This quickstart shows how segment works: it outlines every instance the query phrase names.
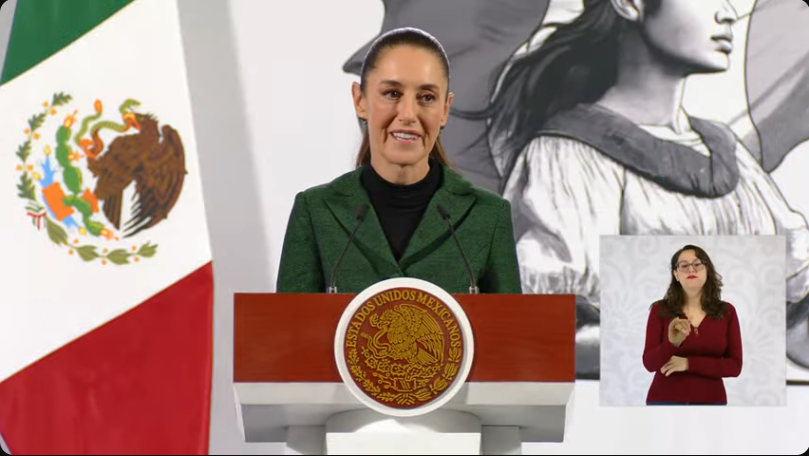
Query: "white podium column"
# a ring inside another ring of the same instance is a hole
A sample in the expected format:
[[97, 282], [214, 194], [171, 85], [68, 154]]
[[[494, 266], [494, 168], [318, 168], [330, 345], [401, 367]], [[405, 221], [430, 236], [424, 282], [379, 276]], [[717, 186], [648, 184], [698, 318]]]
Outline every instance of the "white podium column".
[[469, 413], [449, 410], [437, 410], [427, 414], [414, 417], [394, 417], [385, 415], [372, 410], [363, 409], [338, 413], [330, 417], [326, 424], [326, 454], [333, 455], [378, 455], [411, 454], [480, 455], [482, 426], [481, 421], [478, 417]]
[[483, 426], [482, 433], [482, 450], [481, 454], [486, 455], [522, 455], [522, 442], [519, 426]]
[[287, 431], [287, 434], [284, 454], [297, 456], [304, 455], [321, 455], [325, 454], [325, 426], [290, 426]]

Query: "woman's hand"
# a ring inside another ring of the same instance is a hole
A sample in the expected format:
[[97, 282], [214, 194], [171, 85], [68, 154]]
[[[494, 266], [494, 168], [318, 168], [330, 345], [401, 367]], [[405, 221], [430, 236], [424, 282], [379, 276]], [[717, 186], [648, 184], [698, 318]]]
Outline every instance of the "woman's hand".
[[676, 346], [679, 346], [691, 332], [691, 324], [689, 320], [680, 318], [675, 318], [670, 323], [668, 329], [668, 337], [670, 342]]
[[684, 372], [688, 370], [688, 359], [683, 357], [676, 356], [672, 356], [668, 362], [661, 368], [661, 373], [667, 377], [671, 374], [675, 372]]

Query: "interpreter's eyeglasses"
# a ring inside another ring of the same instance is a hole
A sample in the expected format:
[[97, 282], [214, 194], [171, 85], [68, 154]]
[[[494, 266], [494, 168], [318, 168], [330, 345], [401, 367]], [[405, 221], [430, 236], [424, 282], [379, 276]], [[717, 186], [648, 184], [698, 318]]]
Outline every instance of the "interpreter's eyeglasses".
[[677, 265], [677, 269], [681, 272], [685, 273], [689, 271], [693, 265], [695, 273], [696, 272], [703, 270], [706, 265], [700, 261], [697, 261], [693, 263], [681, 263]]

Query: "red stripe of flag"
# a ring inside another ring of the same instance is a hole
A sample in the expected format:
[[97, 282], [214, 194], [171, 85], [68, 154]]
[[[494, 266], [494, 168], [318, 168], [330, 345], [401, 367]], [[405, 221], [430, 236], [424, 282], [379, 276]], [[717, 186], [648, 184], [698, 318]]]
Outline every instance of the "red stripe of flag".
[[126, 313], [64, 346], [0, 383], [0, 430], [11, 452], [15, 454], [208, 454], [213, 352], [213, 265], [208, 264]]

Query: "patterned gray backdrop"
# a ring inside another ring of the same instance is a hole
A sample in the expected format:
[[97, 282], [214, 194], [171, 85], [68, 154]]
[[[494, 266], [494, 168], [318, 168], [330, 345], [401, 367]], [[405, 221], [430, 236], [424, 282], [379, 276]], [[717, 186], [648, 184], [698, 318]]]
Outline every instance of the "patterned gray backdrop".
[[670, 281], [669, 261], [674, 252], [686, 244], [694, 244], [705, 249], [724, 281], [722, 297], [736, 307], [739, 316], [743, 343], [743, 368], [739, 378], [725, 378], [729, 406], [783, 406], [786, 402], [786, 363], [783, 355], [785, 348], [785, 274], [786, 250], [785, 239], [780, 236], [603, 236], [600, 241], [601, 305], [601, 363], [600, 404], [611, 406], [645, 405], [645, 399], [654, 374], [647, 371], [642, 363], [646, 324], [651, 303], [663, 297]]

